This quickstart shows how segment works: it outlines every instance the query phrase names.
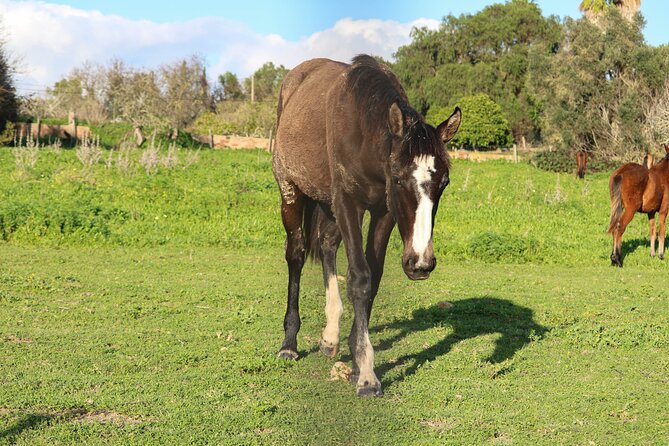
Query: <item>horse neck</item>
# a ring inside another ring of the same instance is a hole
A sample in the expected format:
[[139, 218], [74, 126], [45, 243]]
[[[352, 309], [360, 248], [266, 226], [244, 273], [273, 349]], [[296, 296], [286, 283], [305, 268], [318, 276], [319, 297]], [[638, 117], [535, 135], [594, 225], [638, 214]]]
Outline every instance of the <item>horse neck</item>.
[[652, 166], [650, 170], [651, 170], [658, 173], [664, 178], [668, 180], [669, 180], [669, 155], [667, 155], [659, 162]]

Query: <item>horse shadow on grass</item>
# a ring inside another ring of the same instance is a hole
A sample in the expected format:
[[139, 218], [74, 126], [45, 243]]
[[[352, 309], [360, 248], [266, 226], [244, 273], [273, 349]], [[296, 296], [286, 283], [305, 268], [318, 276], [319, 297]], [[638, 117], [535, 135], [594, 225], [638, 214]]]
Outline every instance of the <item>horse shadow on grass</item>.
[[[533, 340], [540, 339], [547, 332], [546, 328], [534, 321], [532, 310], [506, 300], [485, 296], [476, 298], [471, 298], [453, 302], [445, 302], [428, 307], [414, 310], [411, 318], [400, 320], [375, 327], [369, 331], [379, 332], [400, 330], [397, 334], [382, 340], [374, 350], [381, 351], [390, 349], [392, 345], [409, 335], [428, 330], [438, 326], [452, 326], [453, 332], [435, 344], [419, 352], [402, 356], [392, 361], [382, 364], [376, 369], [381, 377], [385, 377], [394, 367], [402, 367], [404, 372], [393, 378], [383, 379], [385, 385], [403, 380], [414, 373], [424, 364], [448, 353], [460, 341], [498, 332], [501, 336], [496, 340], [494, 351], [485, 361], [495, 364], [510, 359], [521, 349]], [[499, 376], [509, 372], [507, 366], [495, 374]]]
[[649, 239], [635, 238], [636, 239], [622, 240], [620, 259], [621, 263], [623, 263], [626, 256], [632, 253], [641, 246], [647, 249], [650, 254], [650, 243]]
[[24, 413], [14, 424], [3, 430], [0, 430], [0, 444], [13, 444], [24, 432], [39, 428], [43, 425], [48, 425], [54, 422], [66, 422], [81, 416], [87, 412], [82, 409], [70, 409], [57, 413]]

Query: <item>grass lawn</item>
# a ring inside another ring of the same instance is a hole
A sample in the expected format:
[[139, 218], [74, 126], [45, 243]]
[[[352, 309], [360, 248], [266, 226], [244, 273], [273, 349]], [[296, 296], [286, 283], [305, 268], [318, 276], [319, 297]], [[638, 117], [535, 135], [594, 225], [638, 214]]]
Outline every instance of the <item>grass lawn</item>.
[[[440, 207], [435, 239], [440, 264], [427, 282], [410, 282], [401, 271], [398, 238], [392, 240], [384, 279], [372, 314], [371, 339], [376, 351], [376, 368], [385, 390], [384, 398], [358, 399], [353, 384], [329, 378], [334, 361], [317, 353], [325, 300], [319, 267], [310, 263], [304, 269], [301, 305], [300, 361], [286, 362], [275, 358], [282, 339], [286, 276], [277, 203], [266, 154], [205, 151], [199, 164], [182, 170], [126, 177], [103, 167], [82, 178], [72, 153], [48, 154], [29, 177], [16, 178], [9, 149], [0, 149], [0, 225], [5, 242], [0, 243], [0, 444], [38, 445], [71, 444], [325, 444], [599, 444], [667, 444], [669, 437], [669, 281], [666, 262], [648, 258], [646, 218], [638, 215], [628, 230], [624, 269], [609, 267], [610, 239], [604, 232], [608, 217], [607, 175], [598, 174], [581, 183], [570, 176], [542, 172], [524, 164], [455, 162], [452, 184]], [[350, 361], [346, 342], [353, 309], [345, 302], [340, 360]], [[340, 250], [340, 275], [345, 275], [345, 259]]]

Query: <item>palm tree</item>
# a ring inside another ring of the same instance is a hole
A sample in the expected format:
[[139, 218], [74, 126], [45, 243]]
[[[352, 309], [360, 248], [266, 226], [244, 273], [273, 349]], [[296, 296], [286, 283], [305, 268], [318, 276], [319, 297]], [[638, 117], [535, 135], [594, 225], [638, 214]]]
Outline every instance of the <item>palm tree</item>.
[[609, 8], [616, 7], [626, 19], [631, 20], [638, 11], [639, 12], [641, 0], [582, 0], [579, 9], [585, 14], [588, 19], [593, 20], [597, 18], [602, 13]]

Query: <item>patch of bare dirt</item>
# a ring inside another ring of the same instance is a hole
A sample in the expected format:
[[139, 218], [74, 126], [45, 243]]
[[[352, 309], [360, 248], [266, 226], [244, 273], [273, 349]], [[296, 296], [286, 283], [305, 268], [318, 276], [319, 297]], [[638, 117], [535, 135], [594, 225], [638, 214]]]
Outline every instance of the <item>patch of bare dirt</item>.
[[114, 424], [123, 425], [140, 424], [144, 422], [144, 420], [126, 415], [104, 410], [95, 410], [93, 411], [85, 411], [77, 416], [75, 420], [82, 422], [112, 423]]
[[28, 338], [20, 338], [14, 335], [10, 335], [5, 338], [5, 340], [9, 342], [22, 344], [33, 343], [32, 339]]

